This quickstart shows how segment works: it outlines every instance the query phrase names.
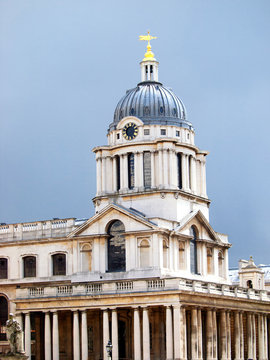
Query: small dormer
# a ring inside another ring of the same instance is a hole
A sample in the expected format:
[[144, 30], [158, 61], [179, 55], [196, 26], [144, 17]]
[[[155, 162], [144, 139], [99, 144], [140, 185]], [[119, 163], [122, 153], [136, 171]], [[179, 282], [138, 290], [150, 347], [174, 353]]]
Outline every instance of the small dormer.
[[251, 288], [257, 290], [263, 290], [265, 286], [264, 285], [264, 272], [259, 268], [255, 265], [252, 255], [248, 261], [239, 260], [239, 282], [241, 287], [247, 288]]

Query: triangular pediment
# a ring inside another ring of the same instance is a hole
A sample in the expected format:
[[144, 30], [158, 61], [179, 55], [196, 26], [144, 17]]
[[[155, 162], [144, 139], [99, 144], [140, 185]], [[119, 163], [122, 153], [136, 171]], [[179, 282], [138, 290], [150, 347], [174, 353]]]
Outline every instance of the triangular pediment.
[[120, 220], [124, 225], [126, 232], [147, 231], [159, 228], [155, 224], [145, 218], [134, 210], [128, 209], [114, 204], [110, 204], [97, 213], [87, 221], [78, 228], [73, 231], [68, 237], [84, 236], [93, 235], [99, 235], [106, 234], [109, 225], [112, 221], [116, 220]]
[[186, 235], [190, 235], [190, 229], [193, 225], [197, 229], [199, 234], [199, 238], [210, 241], [214, 241], [218, 243], [222, 243], [222, 241], [218, 235], [214, 230], [208, 221], [200, 210], [197, 211], [189, 213], [185, 218], [184, 217], [178, 226], [175, 230], [175, 233]]

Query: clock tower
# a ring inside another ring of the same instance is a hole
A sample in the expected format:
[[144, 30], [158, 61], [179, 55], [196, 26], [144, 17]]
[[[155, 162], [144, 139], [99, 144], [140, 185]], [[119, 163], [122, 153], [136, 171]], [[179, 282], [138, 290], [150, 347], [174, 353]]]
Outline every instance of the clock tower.
[[97, 181], [97, 192], [93, 200], [97, 213], [109, 204], [113, 203], [144, 214], [148, 218], [161, 218], [169, 221], [178, 222], [192, 211], [200, 210], [207, 219], [209, 219], [209, 200], [206, 193], [205, 158], [208, 153], [199, 149], [195, 144], [194, 137], [194, 129], [191, 123], [187, 120], [186, 111], [183, 103], [170, 88], [163, 86], [158, 77], [158, 63], [151, 49], [150, 40], [154, 38], [149, 34], [139, 38], [148, 41], [147, 50], [140, 64], [141, 70], [141, 80], [135, 88], [128, 90], [118, 103], [115, 110], [113, 122], [109, 125], [108, 134], [108, 145], [95, 147], [93, 151], [96, 155]]

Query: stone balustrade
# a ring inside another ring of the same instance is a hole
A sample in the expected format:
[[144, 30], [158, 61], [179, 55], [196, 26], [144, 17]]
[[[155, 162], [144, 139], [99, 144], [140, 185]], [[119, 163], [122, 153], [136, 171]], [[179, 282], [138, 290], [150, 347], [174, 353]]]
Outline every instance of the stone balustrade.
[[239, 298], [266, 301], [270, 301], [270, 292], [263, 290], [246, 289], [232, 285], [205, 282], [196, 280], [191, 280], [175, 278], [168, 279], [161, 279], [122, 281], [98, 282], [94, 282], [82, 284], [75, 284], [51, 286], [26, 287], [16, 289], [16, 298], [18, 299], [58, 297], [87, 295], [129, 293], [152, 291], [167, 291], [180, 290], [182, 291], [213, 294]]

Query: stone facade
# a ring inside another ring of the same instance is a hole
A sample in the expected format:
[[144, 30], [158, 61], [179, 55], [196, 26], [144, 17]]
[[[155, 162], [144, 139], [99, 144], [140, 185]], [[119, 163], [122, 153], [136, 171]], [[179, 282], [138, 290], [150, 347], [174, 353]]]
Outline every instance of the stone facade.
[[[265, 360], [269, 358], [270, 296], [265, 288], [262, 271], [251, 262], [240, 269], [240, 284], [231, 283], [228, 268], [228, 251], [231, 246], [226, 235], [216, 232], [209, 223], [209, 211], [210, 201], [207, 196], [205, 166], [207, 152], [196, 147], [193, 126], [186, 121], [183, 111], [178, 117], [175, 97], [158, 82], [158, 62], [148, 57], [141, 65], [142, 81], [135, 92], [146, 92], [149, 85], [158, 87], [153, 97], [157, 104], [156, 118], [152, 116], [155, 110], [154, 104], [142, 104], [145, 117], [137, 117], [134, 108], [117, 107], [119, 119], [109, 126], [108, 145], [95, 148], [97, 167], [97, 191], [94, 199], [95, 213], [90, 219], [58, 219], [0, 226], [0, 351], [6, 350], [4, 321], [7, 313], [13, 311], [24, 330], [26, 355], [35, 360], [94, 359], [108, 359], [106, 345], [112, 341], [112, 359], [152, 360], [157, 359], [238, 359], [256, 359]], [[166, 104], [162, 105], [159, 93], [167, 94]], [[246, 286], [252, 272], [254, 286]], [[150, 69], [154, 69], [153, 80], [148, 80]], [[121, 117], [121, 111], [131, 112], [128, 116]], [[137, 112], [141, 104], [136, 103]]]

